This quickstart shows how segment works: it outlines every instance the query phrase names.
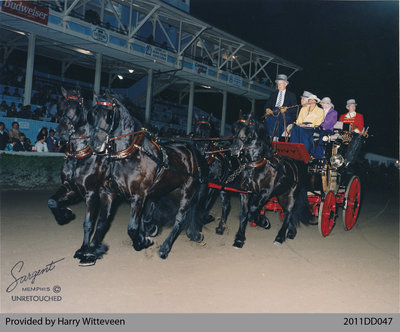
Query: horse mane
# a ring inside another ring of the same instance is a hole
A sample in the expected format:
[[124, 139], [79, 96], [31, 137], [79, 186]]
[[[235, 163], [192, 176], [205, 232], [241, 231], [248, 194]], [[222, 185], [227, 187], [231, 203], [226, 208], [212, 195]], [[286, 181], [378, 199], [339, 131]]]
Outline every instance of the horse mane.
[[262, 123], [254, 118], [251, 119], [252, 123], [253, 129], [257, 135], [259, 143], [260, 143], [260, 147], [262, 150], [262, 154], [266, 156], [269, 159], [273, 158], [274, 154], [271, 143], [264, 126]]
[[143, 123], [131, 113], [128, 109], [120, 100], [115, 97], [113, 97], [114, 100], [117, 104], [120, 110], [121, 118], [121, 120], [124, 115], [125, 117], [127, 122], [125, 123], [133, 124], [133, 128], [131, 128], [131, 130], [136, 131], [141, 130], [139, 129], [143, 128]]

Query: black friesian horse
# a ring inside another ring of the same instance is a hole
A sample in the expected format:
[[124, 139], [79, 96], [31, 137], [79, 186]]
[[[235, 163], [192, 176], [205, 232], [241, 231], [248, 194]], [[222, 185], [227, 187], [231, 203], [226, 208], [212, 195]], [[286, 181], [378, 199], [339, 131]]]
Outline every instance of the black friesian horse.
[[245, 244], [245, 231], [248, 221], [257, 220], [263, 207], [271, 197], [276, 196], [285, 213], [283, 224], [275, 239], [275, 243], [283, 243], [287, 237], [293, 240], [297, 233], [296, 227], [300, 221], [307, 225], [311, 217], [307, 199], [307, 193], [303, 182], [306, 178], [305, 167], [292, 159], [284, 158], [276, 159], [262, 124], [255, 119], [252, 112], [246, 120], [242, 121], [241, 126], [234, 135], [230, 153], [240, 159], [242, 171], [240, 178], [240, 186], [248, 190], [250, 194], [241, 194], [240, 226], [235, 238], [234, 246], [240, 248]]
[[[99, 218], [99, 222], [109, 223], [111, 206], [118, 194], [129, 201], [131, 209], [128, 232], [135, 250], [145, 249], [153, 243], [141, 233], [142, 225], [143, 209], [147, 200], [156, 200], [175, 189], [179, 189], [181, 197], [178, 211], [171, 232], [159, 249], [159, 256], [164, 260], [168, 255], [174, 242], [183, 228], [185, 220], [189, 222], [186, 232], [190, 239], [197, 242], [202, 241], [201, 229], [207, 191], [207, 183], [202, 183], [201, 179], [207, 176], [207, 166], [204, 159], [197, 150], [184, 143], [173, 143], [157, 144], [149, 132], [143, 128], [141, 123], [131, 115], [125, 107], [113, 96], [106, 94], [101, 97], [93, 111], [89, 113], [88, 120], [92, 125], [90, 145], [95, 153], [107, 153], [109, 175], [100, 190], [100, 198], [101, 206]], [[189, 212], [194, 217], [186, 219]]]
[[62, 87], [62, 94], [64, 98], [59, 104], [58, 111], [60, 115], [60, 121], [56, 131], [57, 136], [61, 139], [67, 141], [67, 147], [66, 158], [61, 173], [61, 180], [62, 184], [58, 191], [48, 200], [48, 205], [53, 213], [58, 224], [62, 225], [66, 224], [76, 217], [67, 206], [83, 200], [85, 200], [86, 206], [86, 213], [83, 226], [84, 230], [84, 236], [81, 248], [76, 251], [74, 257], [80, 259], [80, 265], [93, 265], [96, 259], [101, 258], [108, 248], [100, 243], [91, 242], [91, 237], [94, 231], [99, 209], [99, 193], [100, 183], [104, 181], [104, 157], [95, 156], [89, 145], [90, 132], [87, 117], [88, 111], [85, 106], [84, 102], [79, 90], [75, 90], [67, 91]]
[[[223, 184], [230, 174], [232, 169], [230, 157], [229, 157], [223, 152], [217, 152], [223, 148], [215, 144], [215, 141], [208, 140], [202, 141], [195, 141], [195, 146], [202, 154], [205, 157], [209, 167], [209, 179], [218, 183], [219, 184]], [[220, 196], [222, 208], [221, 218], [218, 227], [215, 229], [217, 234], [222, 235], [226, 227], [226, 221], [230, 211], [231, 206], [230, 201], [231, 196], [229, 191], [222, 190], [218, 190], [210, 188], [208, 194], [206, 205], [206, 210], [209, 211], [216, 200], [218, 191]], [[199, 117], [195, 114], [194, 138], [208, 138], [217, 137], [218, 135], [211, 120], [211, 116], [207, 117], [203, 116]]]

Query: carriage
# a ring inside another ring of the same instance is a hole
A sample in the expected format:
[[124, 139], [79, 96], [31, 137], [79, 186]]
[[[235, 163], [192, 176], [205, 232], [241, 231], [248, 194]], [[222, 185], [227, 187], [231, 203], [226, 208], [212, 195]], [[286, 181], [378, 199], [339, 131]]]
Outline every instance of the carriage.
[[[307, 170], [309, 177], [309, 184], [307, 197], [311, 213], [319, 221], [312, 223], [317, 225], [322, 236], [325, 237], [329, 235], [334, 227], [339, 213], [339, 209], [342, 209], [342, 219], [345, 230], [351, 230], [354, 226], [357, 220], [359, 214], [361, 198], [361, 184], [359, 176], [354, 171], [352, 165], [357, 160], [360, 149], [363, 142], [367, 136], [367, 133], [359, 135], [350, 133], [346, 125], [339, 121], [335, 127], [333, 135], [327, 135], [324, 139], [326, 152], [324, 159], [313, 159], [307, 151], [304, 145], [299, 143], [279, 142], [273, 142], [273, 147], [277, 155], [291, 158], [303, 162], [307, 165]], [[272, 197], [264, 207], [261, 213], [263, 214], [267, 211], [277, 212], [283, 221], [284, 215], [283, 210], [277, 201], [276, 197]], [[256, 226], [254, 222], [250, 225]]]

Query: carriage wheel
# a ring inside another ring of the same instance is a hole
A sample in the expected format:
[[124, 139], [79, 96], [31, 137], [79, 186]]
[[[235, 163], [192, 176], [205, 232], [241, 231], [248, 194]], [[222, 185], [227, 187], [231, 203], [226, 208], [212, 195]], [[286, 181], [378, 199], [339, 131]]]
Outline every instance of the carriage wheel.
[[349, 182], [345, 195], [345, 206], [343, 210], [343, 221], [345, 230], [351, 230], [355, 224], [358, 216], [360, 206], [361, 192], [361, 185], [360, 180], [357, 176], [353, 176]]
[[320, 232], [323, 237], [325, 237], [329, 235], [335, 223], [336, 199], [335, 195], [332, 191], [328, 191], [325, 196], [324, 200], [321, 204], [319, 209], [318, 222], [318, 227]]

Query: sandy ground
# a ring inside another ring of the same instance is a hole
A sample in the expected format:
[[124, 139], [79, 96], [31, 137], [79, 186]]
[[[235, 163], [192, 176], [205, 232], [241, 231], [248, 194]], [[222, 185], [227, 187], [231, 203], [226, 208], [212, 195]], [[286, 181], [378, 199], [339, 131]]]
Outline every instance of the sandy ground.
[[[282, 245], [274, 245], [273, 240], [280, 226], [279, 216], [270, 213], [271, 230], [247, 227], [247, 240], [243, 249], [235, 249], [232, 244], [238, 226], [239, 200], [235, 196], [226, 233], [222, 236], [215, 235], [215, 221], [204, 228], [205, 240], [200, 244], [189, 241], [184, 233], [178, 238], [167, 260], [163, 261], [158, 257], [157, 250], [168, 233], [166, 228], [156, 239], [154, 246], [141, 252], [134, 251], [126, 231], [129, 211], [126, 204], [121, 205], [105, 241], [110, 247], [108, 254], [93, 267], [80, 267], [72, 255], [81, 246], [84, 205], [79, 204], [72, 207], [77, 216], [76, 220], [65, 226], [58, 226], [47, 207], [47, 199], [53, 192], [1, 192], [1, 312], [6, 313], [197, 313], [399, 313], [399, 217], [398, 198], [388, 194], [367, 193], [358, 222], [353, 230], [347, 232], [343, 229], [341, 215], [329, 238], [322, 238], [316, 226], [300, 227], [295, 240], [289, 240]], [[17, 285], [10, 293], [14, 279], [45, 268], [48, 263], [62, 260], [47, 266], [47, 272]], [[60, 301], [20, 301], [21, 296], [45, 299], [57, 299]], [[219, 203], [212, 210], [213, 215], [219, 215]], [[41, 289], [31, 289], [27, 287], [40, 287]]]

